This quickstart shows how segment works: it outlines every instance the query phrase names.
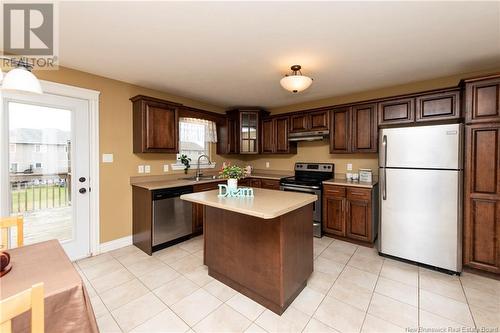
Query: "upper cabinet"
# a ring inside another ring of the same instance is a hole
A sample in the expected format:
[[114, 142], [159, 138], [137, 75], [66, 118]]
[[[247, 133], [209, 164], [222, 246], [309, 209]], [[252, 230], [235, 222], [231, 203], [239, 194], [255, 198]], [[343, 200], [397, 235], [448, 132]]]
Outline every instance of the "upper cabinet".
[[260, 153], [260, 141], [262, 126], [262, 118], [268, 114], [265, 110], [254, 108], [256, 109], [236, 109], [228, 111], [225, 124], [220, 125], [218, 131], [218, 137], [217, 154], [256, 154]]
[[183, 105], [140, 95], [130, 98], [133, 104], [133, 153], [178, 153], [178, 126], [179, 108]]
[[293, 133], [298, 132], [315, 131], [328, 130], [329, 127], [328, 110], [320, 110], [322, 111], [302, 112], [304, 113], [292, 114], [290, 117], [290, 132]]
[[479, 80], [465, 80], [465, 91], [466, 101], [465, 105], [466, 115], [466, 123], [500, 122], [500, 75], [490, 77]]
[[377, 108], [375, 103], [369, 104], [362, 104], [333, 109], [331, 112], [330, 153], [366, 153], [377, 152], [377, 140], [378, 136], [377, 125]]
[[385, 101], [378, 103], [378, 109], [379, 125], [404, 124], [410, 123], [414, 122], [414, 108], [415, 98], [404, 98], [402, 99], [398, 99]]
[[456, 88], [426, 93], [419, 95], [411, 95], [411, 97], [404, 97], [386, 100], [378, 102], [378, 126], [399, 125], [406, 125], [416, 123], [457, 120], [461, 118], [460, 105], [460, 90]]
[[297, 149], [296, 142], [288, 142], [289, 123], [290, 119], [288, 116], [277, 116], [275, 117], [269, 117], [262, 120], [261, 153], [276, 154], [295, 154]]

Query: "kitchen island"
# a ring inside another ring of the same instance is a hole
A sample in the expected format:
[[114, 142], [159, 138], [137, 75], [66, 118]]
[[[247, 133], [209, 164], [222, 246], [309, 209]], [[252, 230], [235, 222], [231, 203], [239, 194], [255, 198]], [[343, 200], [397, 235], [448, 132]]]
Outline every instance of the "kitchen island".
[[204, 262], [208, 269], [209, 275], [229, 286], [278, 314], [282, 314], [304, 287], [313, 269], [313, 226], [312, 222], [313, 212], [313, 202], [317, 199], [315, 195], [255, 188], [253, 197], [218, 197], [218, 190], [181, 195], [181, 199], [204, 205]]

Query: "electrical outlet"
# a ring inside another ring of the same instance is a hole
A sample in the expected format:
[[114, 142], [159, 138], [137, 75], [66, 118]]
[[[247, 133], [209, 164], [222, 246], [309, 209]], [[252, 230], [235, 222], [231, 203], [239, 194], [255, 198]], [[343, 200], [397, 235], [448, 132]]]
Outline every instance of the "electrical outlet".
[[144, 169], [144, 165], [139, 165], [138, 168], [138, 173], [142, 174], [142, 172], [143, 174], [145, 170]]
[[348, 163], [347, 166], [347, 171], [352, 171], [352, 163]]
[[266, 164], [266, 168], [269, 168], [270, 166], [270, 162], [266, 162], [265, 166]]
[[106, 154], [102, 154], [102, 163], [112, 163], [113, 161], [113, 154], [105, 153]]
[[166, 164], [164, 165], [163, 166], [163, 172], [168, 172], [169, 170], [169, 166], [170, 165]]
[[144, 170], [145, 173], [150, 173], [151, 172], [151, 168], [150, 165], [145, 165]]

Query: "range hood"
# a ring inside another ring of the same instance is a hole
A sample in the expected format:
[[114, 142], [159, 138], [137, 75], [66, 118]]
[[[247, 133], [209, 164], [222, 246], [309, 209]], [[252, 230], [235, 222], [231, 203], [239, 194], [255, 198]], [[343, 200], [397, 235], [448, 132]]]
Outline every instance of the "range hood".
[[322, 140], [328, 137], [329, 136], [329, 132], [330, 131], [327, 130], [323, 131], [310, 131], [306, 132], [290, 133], [289, 136], [288, 141], [313, 141]]

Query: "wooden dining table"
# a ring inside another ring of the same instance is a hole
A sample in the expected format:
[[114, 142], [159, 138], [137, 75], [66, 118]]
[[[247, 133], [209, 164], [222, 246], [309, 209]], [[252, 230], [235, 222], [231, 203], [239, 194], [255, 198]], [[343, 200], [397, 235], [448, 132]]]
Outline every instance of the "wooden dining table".
[[[45, 332], [55, 332], [59, 333], [70, 332], [99, 332], [89, 297], [82, 279], [57, 240], [52, 240], [12, 249], [7, 251], [11, 257], [12, 270], [6, 275], [0, 278], [0, 300], [4, 299], [30, 288], [33, 284], [44, 282], [45, 326]], [[13, 333], [24, 332], [30, 332], [31, 313], [27, 312], [12, 320], [12, 329]]]

